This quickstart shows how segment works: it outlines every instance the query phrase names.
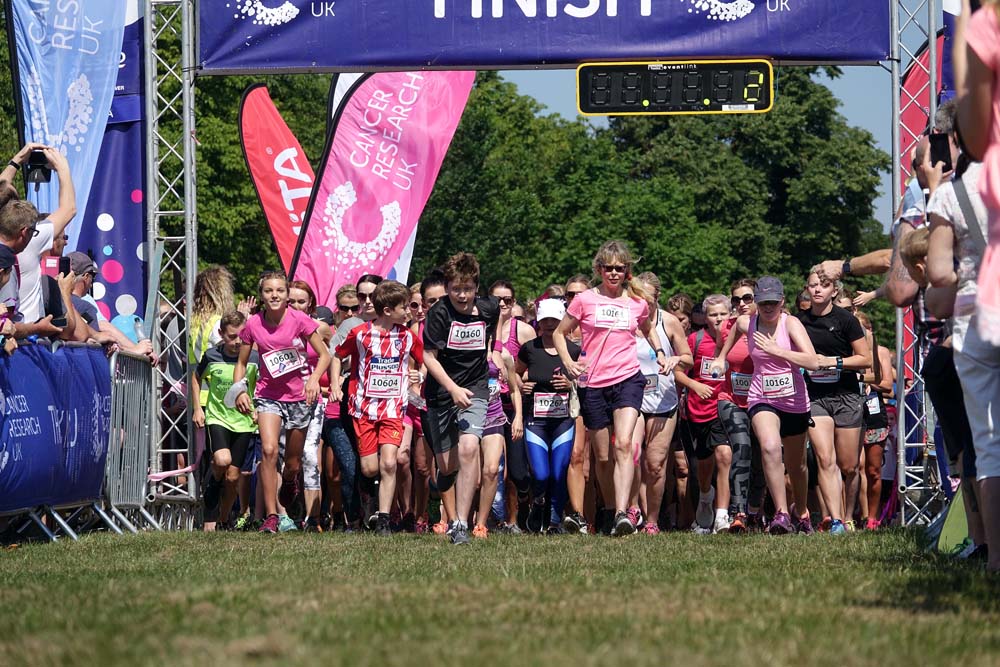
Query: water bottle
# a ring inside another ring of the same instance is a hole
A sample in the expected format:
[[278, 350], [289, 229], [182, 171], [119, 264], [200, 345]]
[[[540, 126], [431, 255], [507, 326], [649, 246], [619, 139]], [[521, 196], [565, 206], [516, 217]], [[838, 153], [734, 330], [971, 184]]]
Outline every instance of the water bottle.
[[136, 338], [138, 343], [148, 339], [150, 337], [145, 334], [143, 322], [139, 318], [135, 318], [133, 325]]
[[[582, 388], [586, 388], [587, 384], [588, 375], [584, 369], [584, 372], [578, 377], [577, 382], [578, 387]], [[582, 351], [577, 362], [581, 365], [586, 369], [587, 362], [586, 355], [586, 351]]]

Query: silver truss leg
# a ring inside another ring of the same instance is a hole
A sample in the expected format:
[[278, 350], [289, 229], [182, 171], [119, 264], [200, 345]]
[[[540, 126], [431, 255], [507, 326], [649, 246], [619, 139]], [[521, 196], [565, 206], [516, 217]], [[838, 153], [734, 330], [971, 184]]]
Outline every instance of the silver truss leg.
[[78, 541], [78, 536], [69, 525], [59, 514], [56, 510], [50, 507], [43, 507], [49, 517], [51, 517], [59, 526], [62, 531], [74, 541]]
[[121, 535], [124, 533], [123, 532], [100, 506], [99, 504], [95, 502], [90, 507], [94, 513], [106, 526], [110, 530], [116, 534]]
[[138, 530], [118, 508], [112, 505], [113, 506], [109, 506], [109, 510], [128, 531], [134, 534], [138, 533]]
[[54, 532], [47, 527], [42, 519], [34, 509], [27, 512], [30, 522], [23, 527], [22, 530], [32, 523], [36, 525], [43, 533], [49, 541], [54, 542], [58, 539]]

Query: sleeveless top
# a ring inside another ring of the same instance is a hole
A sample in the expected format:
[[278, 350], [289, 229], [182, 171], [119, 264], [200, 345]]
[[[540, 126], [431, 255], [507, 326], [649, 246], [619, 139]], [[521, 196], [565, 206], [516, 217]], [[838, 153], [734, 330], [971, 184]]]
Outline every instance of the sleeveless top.
[[[667, 413], [675, 409], [678, 403], [678, 394], [673, 373], [660, 374], [655, 352], [643, 336], [637, 334], [636, 338], [639, 366], [645, 380], [645, 386], [641, 410], [645, 414], [662, 414]], [[665, 328], [662, 311], [656, 310], [657, 321], [655, 327], [666, 357], [674, 356], [674, 352]]]
[[[754, 366], [748, 396], [748, 405], [750, 409], [759, 404], [765, 404], [782, 411], [792, 413], [808, 413], [811, 409], [804, 378], [799, 367], [786, 360], [764, 352], [754, 343], [754, 334], [757, 329], [757, 315], [751, 318], [747, 334], [747, 343]], [[794, 350], [787, 329], [787, 314], [782, 314], [775, 332], [776, 343], [782, 348], [788, 350]]]
[[507, 419], [503, 407], [503, 403], [501, 397], [500, 385], [501, 377], [499, 369], [494, 363], [491, 354], [488, 361], [489, 375], [488, 383], [489, 389], [489, 397], [484, 428], [488, 428], [503, 425], [507, 423]]
[[[507, 337], [497, 345], [502, 345], [502, 348], [511, 354], [512, 358], [517, 359], [519, 350], [522, 346], [519, 341], [517, 333], [517, 327], [518, 321], [512, 317], [509, 322], [510, 326]], [[501, 397], [505, 404], [510, 405], [510, 396], [509, 398], [510, 387], [502, 377], [500, 381]]]

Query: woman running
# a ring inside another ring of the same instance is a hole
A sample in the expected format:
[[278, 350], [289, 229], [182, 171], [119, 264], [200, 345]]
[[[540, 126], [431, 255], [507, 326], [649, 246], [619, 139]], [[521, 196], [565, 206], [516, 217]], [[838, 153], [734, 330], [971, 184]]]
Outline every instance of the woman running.
[[[627, 247], [620, 241], [608, 241], [600, 248], [593, 261], [594, 270], [601, 278], [600, 285], [575, 297], [552, 337], [563, 365], [563, 372], [575, 381], [583, 374], [586, 386], [581, 393], [581, 412], [587, 429], [591, 432], [597, 460], [598, 480], [606, 503], [614, 502], [615, 514], [612, 534], [620, 536], [634, 533], [636, 528], [626, 513], [634, 474], [631, 437], [641, 408], [645, 381], [639, 367], [635, 339], [636, 330], [641, 330], [656, 354], [660, 373], [666, 373], [672, 370], [649, 316], [649, 308], [640, 282], [632, 278], [633, 259]], [[573, 360], [568, 352], [567, 337], [579, 325], [582, 331], [583, 351], [587, 362]], [[611, 448], [612, 428], [615, 438], [613, 458]]]
[[746, 335], [749, 352], [754, 365], [748, 393], [749, 416], [761, 448], [765, 480], [776, 510], [767, 532], [775, 535], [791, 533], [794, 529], [789, 515], [785, 479], [786, 468], [791, 480], [801, 527], [811, 533], [807, 507], [808, 485], [806, 466], [805, 435], [810, 423], [810, 404], [805, 382], [799, 369], [817, 370], [819, 360], [801, 323], [784, 312], [785, 301], [783, 285], [776, 277], [761, 277], [754, 292], [757, 315], [741, 315], [731, 329], [723, 347], [712, 364], [712, 370], [720, 374], [724, 371], [726, 359], [740, 336]]
[[[639, 364], [645, 380], [642, 408], [633, 433], [633, 445], [642, 448], [640, 463], [642, 486], [640, 494], [646, 519], [642, 529], [645, 534], [655, 535], [660, 533], [659, 519], [666, 478], [667, 458], [670, 452], [677, 421], [678, 395], [674, 374], [659, 374], [655, 351], [644, 337], [637, 336], [636, 341]], [[659, 308], [661, 285], [658, 276], [651, 272], [644, 272], [637, 277], [642, 283], [651, 312], [651, 319], [668, 358], [667, 364], [684, 371], [693, 365], [690, 348], [679, 320]]]
[[827, 510], [832, 518], [830, 533], [840, 533], [847, 529], [845, 522], [850, 520], [860, 488], [859, 467], [863, 418], [863, 404], [858, 374], [872, 365], [870, 348], [866, 342], [864, 330], [852, 313], [833, 304], [833, 298], [841, 285], [820, 275], [817, 266], [809, 274], [807, 285], [811, 298], [810, 310], [800, 313], [797, 318], [803, 324], [817, 354], [821, 355], [821, 370], [811, 371], [806, 376], [814, 425], [809, 430], [809, 437], [817, 461], [819, 485]]
[[[320, 379], [321, 394], [315, 405], [304, 442], [302, 467], [303, 473], [303, 494], [305, 505], [305, 518], [302, 523], [302, 528], [308, 532], [322, 532], [319, 520], [322, 490], [319, 451], [327, 404], [326, 396], [329, 392], [329, 376], [325, 372]], [[316, 297], [311, 287], [304, 281], [296, 280], [289, 283], [289, 307], [304, 313], [317, 322], [318, 330], [324, 345], [328, 345], [333, 336], [332, 327], [316, 319]], [[314, 350], [300, 339], [295, 343], [305, 355], [307, 363], [302, 374], [307, 378], [314, 370], [319, 358]]]
[[[242, 343], [233, 378], [235, 386], [244, 380], [252, 348], [256, 345], [261, 363], [253, 404], [245, 388], [237, 399], [237, 407], [247, 415], [256, 407], [262, 447], [262, 458], [259, 475], [266, 517], [259, 531], [267, 533], [278, 533], [279, 523], [276, 506], [279, 501], [286, 508], [291, 506], [299, 492], [298, 479], [305, 436], [312, 414], [312, 405], [317, 401], [320, 391], [319, 379], [330, 364], [330, 356], [318, 331], [320, 325], [306, 315], [288, 307], [288, 280], [282, 273], [270, 272], [263, 275], [259, 283], [259, 312], [250, 317], [240, 336]], [[296, 339], [306, 339], [318, 356], [316, 367], [307, 380], [301, 373], [307, 361], [296, 347]], [[278, 452], [280, 432], [283, 426], [286, 430], [286, 444], [280, 498], [278, 492]]]

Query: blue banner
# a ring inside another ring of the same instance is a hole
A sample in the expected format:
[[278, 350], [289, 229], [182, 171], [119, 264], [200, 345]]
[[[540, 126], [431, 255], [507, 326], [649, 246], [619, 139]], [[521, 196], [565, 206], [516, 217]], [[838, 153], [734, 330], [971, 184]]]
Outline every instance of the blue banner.
[[60, 348], [55, 354], [43, 346], [20, 347], [13, 355], [0, 357], [0, 512], [10, 512], [43, 505], [65, 505], [98, 498], [102, 487], [109, 439], [111, 400], [111, 382], [108, 362], [102, 350], [85, 348]]
[[[142, 58], [143, 20], [136, 15], [125, 29], [117, 82], [98, 162], [100, 167], [95, 175], [87, 209], [83, 214], [77, 249], [90, 255], [98, 266], [99, 275], [94, 283], [93, 294], [99, 308], [107, 319], [142, 317], [145, 307], [146, 281], [146, 264], [145, 151], [142, 84]], [[129, 334], [132, 327], [125, 325], [122, 330]], [[138, 0], [127, 0], [134, 6]]]
[[758, 56], [788, 61], [844, 62], [875, 62], [890, 57], [890, 0], [349, 0], [203, 0], [198, 3], [200, 61], [203, 73], [340, 70], [498, 68], [533, 66], [568, 66], [588, 61], [669, 58]]
[[[81, 214], [86, 208], [118, 72], [127, 3], [122, 1], [64, 0], [57, 2], [34, 0], [8, 0], [16, 53], [15, 71], [19, 88], [24, 142], [41, 142], [58, 148], [68, 159], [76, 192], [77, 209]], [[58, 206], [58, 180], [53, 176], [52, 183], [29, 187], [28, 198], [43, 212], [53, 212]], [[80, 228], [79, 217], [68, 228], [69, 237], [68, 250], [75, 249]]]

